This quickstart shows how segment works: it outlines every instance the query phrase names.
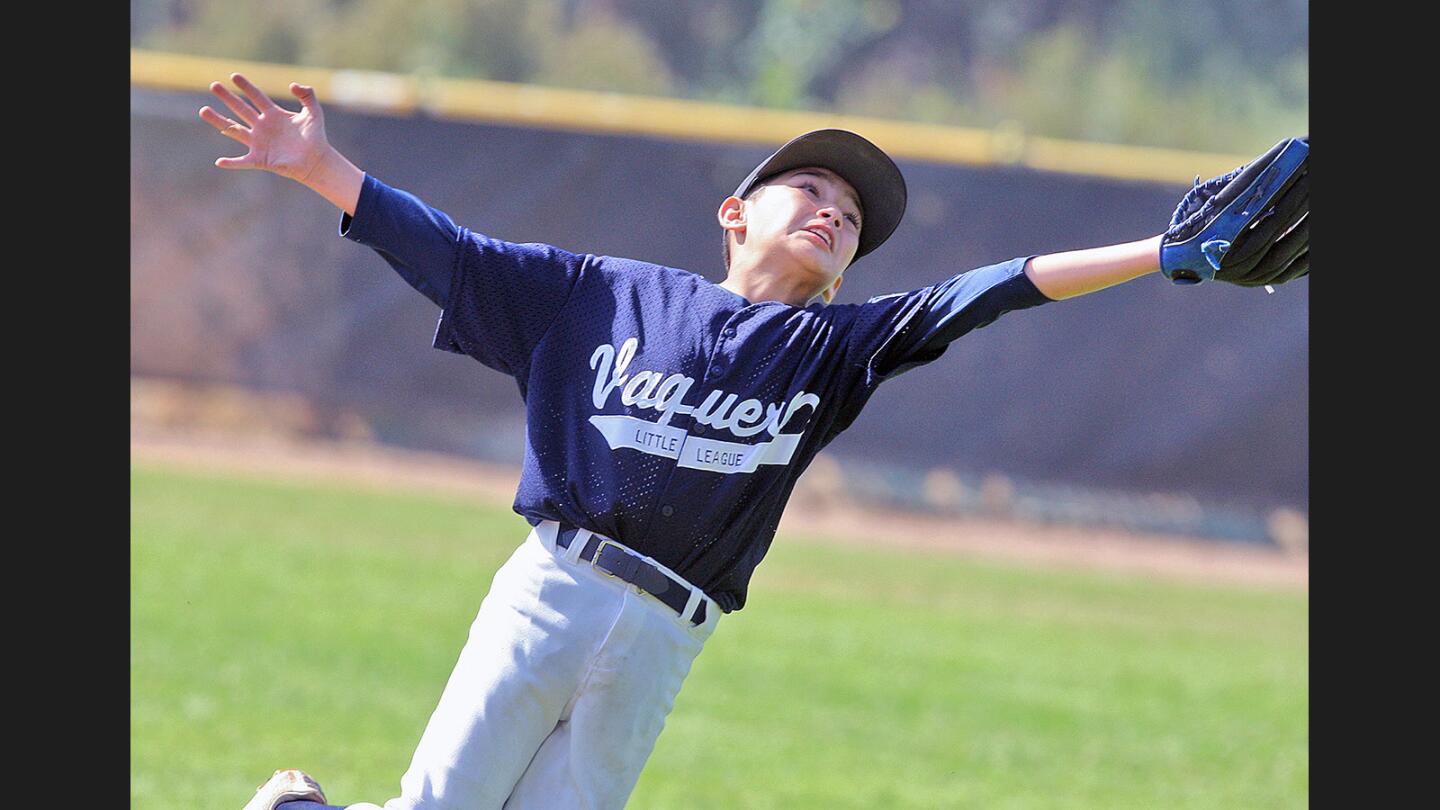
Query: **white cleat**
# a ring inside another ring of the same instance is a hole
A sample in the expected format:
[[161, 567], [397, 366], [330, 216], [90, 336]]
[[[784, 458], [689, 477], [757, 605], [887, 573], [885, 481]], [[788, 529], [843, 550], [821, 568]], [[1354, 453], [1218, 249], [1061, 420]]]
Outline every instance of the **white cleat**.
[[275, 771], [271, 778], [258, 787], [255, 796], [244, 806], [243, 810], [274, 810], [277, 805], [285, 802], [301, 800], [325, 803], [326, 799], [318, 783], [306, 773], [297, 769], [284, 769]]

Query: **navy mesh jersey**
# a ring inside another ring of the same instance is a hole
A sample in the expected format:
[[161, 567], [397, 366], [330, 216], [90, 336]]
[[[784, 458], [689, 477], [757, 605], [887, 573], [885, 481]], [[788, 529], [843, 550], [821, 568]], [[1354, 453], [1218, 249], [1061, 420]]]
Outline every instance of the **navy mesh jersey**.
[[753, 303], [691, 272], [623, 258], [575, 254], [548, 245], [507, 243], [458, 227], [443, 213], [367, 175], [354, 218], [342, 216], [341, 235], [373, 248], [414, 287], [443, 308], [433, 343], [515, 377], [526, 406], [527, 424], [523, 469], [513, 509], [533, 523], [546, 519], [566, 522], [606, 535], [656, 559], [700, 587], [728, 612], [743, 607], [750, 576], [767, 551], [795, 482], [817, 452], [851, 424], [881, 381], [939, 357], [950, 341], [1013, 310], [1048, 302], [1023, 273], [1024, 257], [970, 271], [932, 286], [852, 304]]

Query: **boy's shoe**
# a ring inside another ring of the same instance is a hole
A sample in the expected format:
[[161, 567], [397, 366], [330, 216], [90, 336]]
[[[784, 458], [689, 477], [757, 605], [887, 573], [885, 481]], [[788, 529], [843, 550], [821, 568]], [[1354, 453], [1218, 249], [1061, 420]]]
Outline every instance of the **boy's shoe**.
[[275, 771], [271, 778], [258, 787], [255, 796], [244, 806], [243, 810], [273, 810], [279, 804], [290, 801], [302, 800], [325, 803], [326, 799], [321, 788], [315, 780], [301, 770], [295, 769], [284, 769]]

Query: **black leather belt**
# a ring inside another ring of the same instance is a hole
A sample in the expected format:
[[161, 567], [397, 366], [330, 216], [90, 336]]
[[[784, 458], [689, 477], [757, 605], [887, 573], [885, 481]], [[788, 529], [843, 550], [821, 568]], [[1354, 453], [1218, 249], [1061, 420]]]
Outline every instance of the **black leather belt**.
[[[669, 575], [659, 568], [608, 538], [592, 533], [579, 555], [580, 560], [591, 563], [594, 568], [605, 574], [622, 580], [650, 594], [682, 616], [690, 599], [691, 589], [689, 585]], [[558, 523], [556, 542], [558, 548], [569, 549], [580, 528]], [[707, 612], [707, 603], [703, 595], [690, 622], [697, 626], [704, 623]]]

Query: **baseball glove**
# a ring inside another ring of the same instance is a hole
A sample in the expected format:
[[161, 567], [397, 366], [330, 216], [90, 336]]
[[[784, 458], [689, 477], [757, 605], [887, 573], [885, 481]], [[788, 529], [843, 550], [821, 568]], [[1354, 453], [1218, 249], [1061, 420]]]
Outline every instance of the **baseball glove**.
[[1176, 284], [1196, 284], [1209, 279], [1245, 286], [1279, 285], [1309, 273], [1308, 136], [1283, 140], [1252, 162], [1200, 184], [1198, 177], [1195, 186], [1183, 197], [1162, 240], [1161, 271]]

